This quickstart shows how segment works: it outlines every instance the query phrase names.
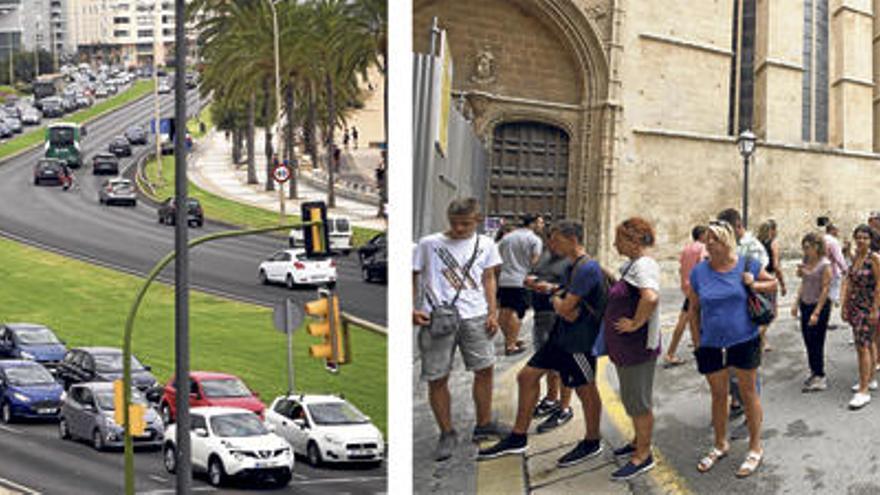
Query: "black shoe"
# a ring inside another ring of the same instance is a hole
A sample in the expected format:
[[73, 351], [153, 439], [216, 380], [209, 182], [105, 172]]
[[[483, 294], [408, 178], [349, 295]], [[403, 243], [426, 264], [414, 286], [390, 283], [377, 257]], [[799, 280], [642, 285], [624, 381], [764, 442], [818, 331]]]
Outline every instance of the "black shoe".
[[598, 440], [582, 440], [570, 451], [560, 458], [557, 462], [557, 467], [567, 467], [575, 465], [585, 461], [600, 454], [602, 450], [601, 442]]
[[738, 404], [730, 406], [729, 421], [732, 421], [740, 417], [744, 414], [744, 409], [742, 405]]
[[565, 409], [561, 409], [554, 412], [537, 427], [537, 433], [546, 433], [570, 421], [573, 417], [573, 411], [571, 407]]
[[748, 438], [749, 436], [747, 421], [742, 421], [740, 424], [732, 428], [730, 432], [730, 440], [739, 440]]
[[511, 434], [491, 447], [478, 451], [477, 460], [484, 460], [491, 459], [507, 455], [524, 453], [527, 449], [527, 436], [523, 435]]
[[545, 417], [551, 414], [560, 409], [560, 404], [558, 401], [554, 401], [543, 398], [536, 406], [533, 412], [533, 418], [540, 418]]
[[636, 448], [632, 443], [628, 443], [622, 447], [618, 448], [613, 451], [613, 455], [616, 457], [621, 457], [631, 455], [636, 452]]
[[482, 426], [475, 426], [472, 435], [472, 442], [478, 442], [487, 440], [493, 437], [499, 439], [504, 439], [512, 433], [511, 428], [496, 421], [494, 421]]
[[649, 456], [643, 463], [636, 465], [631, 462], [628, 463], [611, 474], [611, 479], [614, 481], [624, 481], [632, 478], [653, 468], [654, 466], [653, 456]]

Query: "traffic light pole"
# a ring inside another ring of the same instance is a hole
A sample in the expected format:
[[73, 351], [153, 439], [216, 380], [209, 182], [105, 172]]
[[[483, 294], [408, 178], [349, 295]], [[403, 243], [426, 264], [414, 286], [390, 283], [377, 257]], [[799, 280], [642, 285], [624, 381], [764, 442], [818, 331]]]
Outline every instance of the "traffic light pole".
[[[131, 393], [131, 370], [132, 340], [134, 320], [149, 287], [167, 265], [176, 258], [176, 250], [169, 253], [158, 262], [150, 272], [137, 294], [127, 316], [123, 339], [123, 391], [125, 406], [123, 418], [125, 470], [125, 495], [134, 495], [134, 469], [133, 444], [131, 434], [131, 419], [130, 415]], [[295, 224], [244, 230], [222, 232], [211, 234], [189, 241], [187, 247], [191, 249], [206, 242], [222, 239], [247, 236], [314, 225], [321, 225], [321, 222], [301, 222]], [[181, 475], [178, 464], [178, 480]], [[186, 473], [187, 477], [191, 477], [191, 473]], [[184, 383], [188, 382], [187, 376]]]
[[292, 310], [293, 303], [289, 298], [285, 298], [285, 308], [286, 326], [285, 330], [287, 341], [288, 387], [288, 395], [292, 394], [295, 390], [294, 374], [293, 351], [292, 337], [293, 331], [292, 325], [289, 321]]
[[338, 337], [337, 332], [333, 330], [339, 322], [335, 322], [338, 302], [335, 287], [335, 282], [331, 282], [327, 284], [328, 298], [328, 322], [330, 330], [330, 335], [333, 365], [338, 369], [340, 361], [338, 346]]

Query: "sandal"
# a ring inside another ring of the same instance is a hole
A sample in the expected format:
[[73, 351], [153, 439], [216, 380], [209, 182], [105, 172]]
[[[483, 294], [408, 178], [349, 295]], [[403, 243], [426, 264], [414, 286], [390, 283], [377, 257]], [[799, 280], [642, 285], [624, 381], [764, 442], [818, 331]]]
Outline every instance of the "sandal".
[[744, 478], [749, 476], [755, 472], [762, 462], [764, 451], [759, 452], [749, 451], [748, 455], [737, 471], [736, 476], [740, 478]]
[[713, 447], [711, 451], [704, 457], [700, 460], [697, 466], [697, 470], [702, 473], [705, 473], [712, 469], [717, 462], [727, 456], [729, 448], [729, 444], [726, 450], [720, 450], [716, 447]]

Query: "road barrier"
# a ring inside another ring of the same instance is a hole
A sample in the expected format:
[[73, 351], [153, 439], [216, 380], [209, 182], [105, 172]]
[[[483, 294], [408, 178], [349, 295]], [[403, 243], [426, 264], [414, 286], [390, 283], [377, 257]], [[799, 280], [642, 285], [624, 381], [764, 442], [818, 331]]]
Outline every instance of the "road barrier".
[[346, 331], [349, 324], [353, 324], [373, 333], [387, 337], [387, 329], [384, 327], [354, 316], [345, 312], [341, 312], [341, 317], [343, 325], [343, 330]]

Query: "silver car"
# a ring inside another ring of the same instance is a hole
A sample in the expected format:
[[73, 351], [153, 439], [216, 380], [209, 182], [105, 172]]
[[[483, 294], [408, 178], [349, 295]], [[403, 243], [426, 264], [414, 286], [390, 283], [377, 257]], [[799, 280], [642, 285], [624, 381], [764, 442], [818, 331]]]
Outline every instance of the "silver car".
[[137, 197], [135, 189], [131, 181], [127, 179], [119, 178], [105, 180], [99, 191], [99, 203], [108, 205], [115, 204], [121, 204], [125, 205], [136, 206], [137, 201]]
[[[96, 450], [122, 447], [124, 442], [123, 428], [114, 420], [114, 387], [112, 382], [93, 382], [71, 385], [62, 404], [59, 422], [59, 434], [62, 439], [78, 439], [89, 440]], [[132, 389], [132, 403], [141, 404], [146, 408], [144, 420], [145, 424], [144, 435], [133, 437], [134, 445], [141, 446], [160, 447], [163, 443], [165, 428], [160, 416], [153, 408], [148, 406], [147, 399], [137, 389]]]

